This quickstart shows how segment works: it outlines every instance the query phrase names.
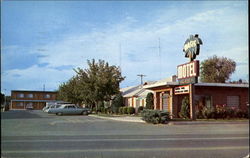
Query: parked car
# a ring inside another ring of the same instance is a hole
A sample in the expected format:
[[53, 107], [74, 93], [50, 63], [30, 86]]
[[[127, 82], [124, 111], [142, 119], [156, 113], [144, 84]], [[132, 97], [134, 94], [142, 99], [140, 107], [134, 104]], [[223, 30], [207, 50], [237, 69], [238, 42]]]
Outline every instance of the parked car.
[[55, 105], [45, 106], [43, 109], [44, 112], [48, 112], [50, 110], [48, 109], [59, 108], [61, 106], [60, 103], [59, 105]]
[[59, 107], [55, 108], [49, 108], [48, 113], [50, 114], [63, 115], [72, 114], [70, 115], [76, 114], [80, 115], [80, 114], [84, 115], [88, 115], [89, 113], [89, 109], [85, 108], [82, 108], [73, 104], [64, 104]]

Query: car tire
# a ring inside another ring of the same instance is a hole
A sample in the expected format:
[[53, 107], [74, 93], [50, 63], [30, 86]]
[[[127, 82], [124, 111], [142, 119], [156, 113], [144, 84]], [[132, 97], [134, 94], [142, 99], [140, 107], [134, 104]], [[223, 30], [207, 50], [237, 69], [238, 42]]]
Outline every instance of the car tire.
[[87, 111], [83, 111], [82, 114], [83, 115], [88, 115], [88, 112]]
[[56, 115], [62, 116], [62, 115], [61, 111], [60, 113], [56, 113]]

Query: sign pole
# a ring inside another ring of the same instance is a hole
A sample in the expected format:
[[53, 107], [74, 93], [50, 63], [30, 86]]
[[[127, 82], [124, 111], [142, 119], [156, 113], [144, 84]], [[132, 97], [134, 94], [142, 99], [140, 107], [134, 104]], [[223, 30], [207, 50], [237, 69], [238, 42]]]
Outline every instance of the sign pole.
[[189, 101], [190, 99], [190, 119], [195, 120], [196, 120], [195, 107], [194, 97], [195, 91], [194, 84], [190, 84], [189, 87], [190, 85]]

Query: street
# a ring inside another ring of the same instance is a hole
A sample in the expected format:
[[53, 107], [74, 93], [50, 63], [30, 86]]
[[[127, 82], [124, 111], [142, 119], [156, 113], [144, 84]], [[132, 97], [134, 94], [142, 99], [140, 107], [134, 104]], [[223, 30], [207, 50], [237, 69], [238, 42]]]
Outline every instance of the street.
[[210, 124], [168, 125], [156, 125], [141, 123], [122, 122], [81, 115], [73, 116], [60, 116], [52, 115], [39, 111], [26, 111], [9, 111], [1, 113], [1, 156], [4, 158], [18, 157], [19, 158], [46, 158], [50, 157], [57, 158], [70, 157], [81, 158], [126, 158], [130, 157], [153, 158], [228, 158], [242, 158], [248, 155], [249, 151], [249, 126], [248, 121], [241, 121], [235, 122]]

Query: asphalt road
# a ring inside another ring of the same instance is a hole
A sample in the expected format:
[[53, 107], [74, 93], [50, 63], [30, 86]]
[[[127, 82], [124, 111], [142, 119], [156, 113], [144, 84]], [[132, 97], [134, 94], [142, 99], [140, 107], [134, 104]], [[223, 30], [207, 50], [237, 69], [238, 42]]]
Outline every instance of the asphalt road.
[[142, 123], [131, 123], [108, 120], [87, 116], [62, 116], [50, 115], [41, 111], [9, 111], [1, 113], [1, 154], [2, 158], [9, 158], [13, 157], [24, 158], [62, 158], [66, 157], [71, 158], [145, 158], [242, 158], [249, 154], [249, 126], [248, 121], [233, 122], [225, 123], [194, 124], [170, 125], [154, 125]]

